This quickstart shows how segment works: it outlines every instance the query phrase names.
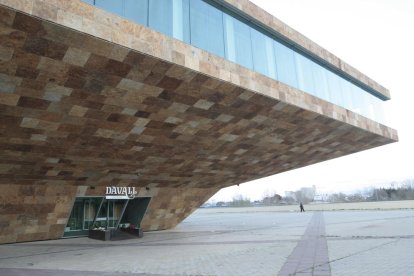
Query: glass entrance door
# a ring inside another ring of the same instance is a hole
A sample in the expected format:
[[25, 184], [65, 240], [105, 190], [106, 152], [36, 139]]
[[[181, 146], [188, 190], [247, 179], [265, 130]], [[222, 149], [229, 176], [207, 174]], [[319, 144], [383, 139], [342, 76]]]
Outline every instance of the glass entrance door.
[[[123, 206], [124, 206], [127, 200], [115, 200], [109, 199], [111, 200], [104, 199], [99, 214], [96, 219], [95, 223], [92, 228], [112, 228], [116, 227], [118, 222], [121, 218]], [[91, 222], [92, 223], [94, 218], [93, 217]]]
[[64, 231], [64, 237], [87, 236], [90, 225], [91, 226], [96, 214], [99, 205], [102, 199], [101, 197], [87, 197], [83, 198], [76, 198], [73, 208]]
[[[106, 199], [102, 197], [83, 197], [81, 198], [76, 198], [73, 208], [64, 231], [64, 237], [73, 237], [88, 236], [89, 229], [103, 228], [105, 229], [112, 228], [116, 228], [119, 222], [121, 228], [140, 228], [140, 224], [145, 214], [151, 198], [136, 198], [129, 201], [122, 216], [122, 212], [127, 200], [121, 199]], [[98, 215], [95, 214], [99, 211]]]
[[69, 219], [67, 225], [65, 229], [65, 233], [67, 231], [77, 231], [82, 230], [83, 223], [84, 219], [83, 213], [83, 201], [80, 199], [76, 199]]

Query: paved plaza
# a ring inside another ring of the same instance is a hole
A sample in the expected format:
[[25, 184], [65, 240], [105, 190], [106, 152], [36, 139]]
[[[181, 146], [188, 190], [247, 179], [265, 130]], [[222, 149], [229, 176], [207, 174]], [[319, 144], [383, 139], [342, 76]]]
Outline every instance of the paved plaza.
[[107, 242], [77, 238], [4, 245], [0, 245], [0, 275], [161, 275], [405, 275], [414, 275], [413, 249], [414, 245], [414, 209], [396, 210], [336, 211], [280, 212], [269, 211], [267, 208], [249, 208], [249, 212], [221, 209], [199, 209], [175, 229], [158, 232], [147, 232], [142, 239]]

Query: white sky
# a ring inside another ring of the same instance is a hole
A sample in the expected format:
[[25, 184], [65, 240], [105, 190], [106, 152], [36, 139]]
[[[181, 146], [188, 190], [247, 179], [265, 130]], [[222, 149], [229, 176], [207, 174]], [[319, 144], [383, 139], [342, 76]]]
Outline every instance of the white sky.
[[253, 199], [260, 199], [265, 193], [274, 192], [284, 195], [284, 191], [295, 190], [301, 187], [316, 185], [318, 192], [352, 191], [376, 185], [384, 185], [394, 181], [399, 181], [414, 177], [414, 98], [413, 84], [414, 74], [414, 0], [408, 0], [281, 0], [250, 0], [259, 6], [345, 61], [390, 90], [392, 99], [387, 104], [389, 125], [398, 130], [399, 142], [288, 172], [223, 189], [214, 196], [212, 200], [231, 200], [234, 195], [242, 195]]

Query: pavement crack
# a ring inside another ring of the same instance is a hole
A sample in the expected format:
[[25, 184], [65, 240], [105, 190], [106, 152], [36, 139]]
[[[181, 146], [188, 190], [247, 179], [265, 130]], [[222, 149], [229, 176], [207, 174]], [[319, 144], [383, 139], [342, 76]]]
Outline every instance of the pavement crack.
[[367, 252], [380, 248], [384, 246], [390, 245], [391, 244], [396, 243], [400, 240], [399, 239], [395, 239], [395, 240], [383, 243], [379, 245], [374, 246], [363, 250], [358, 251], [336, 259], [329, 261], [328, 264], [336, 262], [347, 258], [351, 257]]

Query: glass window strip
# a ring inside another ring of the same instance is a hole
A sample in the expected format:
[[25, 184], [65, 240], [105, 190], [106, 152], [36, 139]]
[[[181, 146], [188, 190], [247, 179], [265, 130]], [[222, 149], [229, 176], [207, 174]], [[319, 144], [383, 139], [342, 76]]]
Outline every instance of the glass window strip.
[[[339, 74], [313, 60], [309, 57], [286, 45], [273, 35], [253, 24], [244, 20], [233, 12], [208, 0], [82, 0], [87, 3], [109, 11], [178, 39], [239, 64], [264, 75], [299, 89], [305, 92], [343, 107], [379, 122], [383, 122], [384, 114], [382, 99]], [[131, 3], [142, 6], [146, 11], [139, 10], [140, 15], [134, 17]], [[199, 17], [204, 12], [208, 15], [203, 18], [195, 18], [198, 12]], [[269, 40], [273, 42], [273, 47], [270, 47]], [[198, 10], [191, 5], [198, 6]], [[222, 22], [216, 23], [217, 19]], [[254, 39], [259, 37], [260, 41]]]

